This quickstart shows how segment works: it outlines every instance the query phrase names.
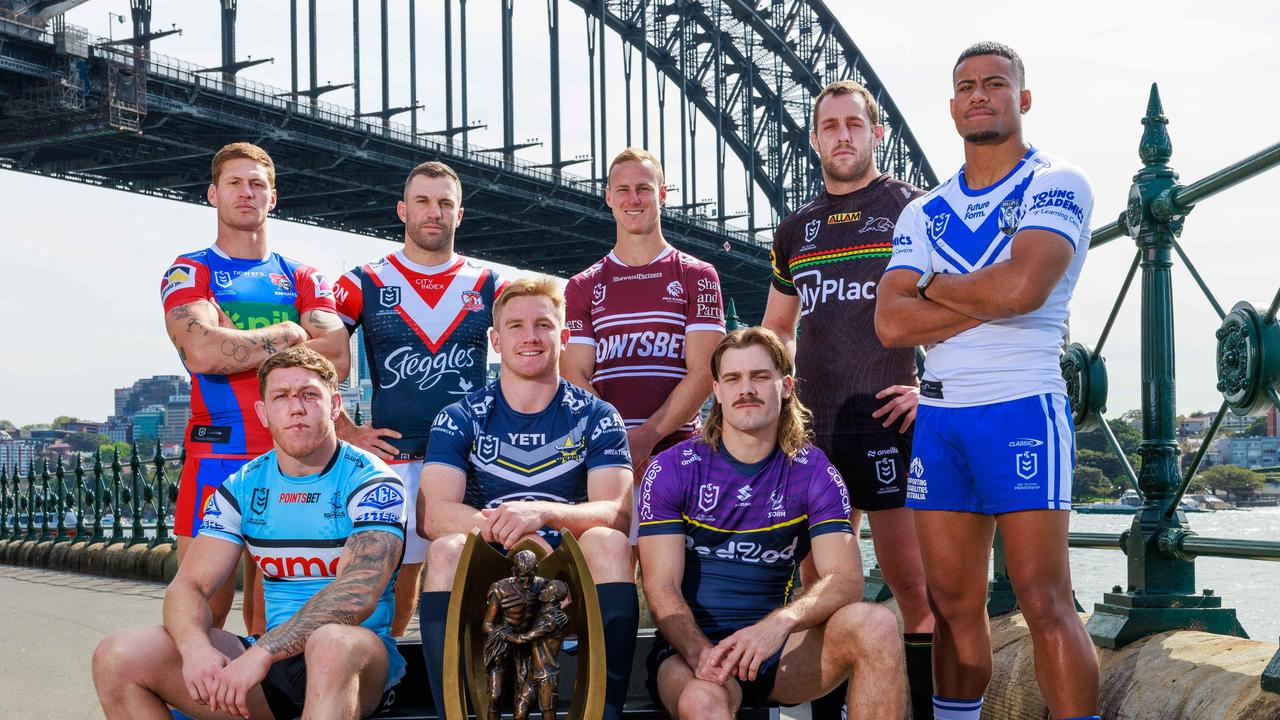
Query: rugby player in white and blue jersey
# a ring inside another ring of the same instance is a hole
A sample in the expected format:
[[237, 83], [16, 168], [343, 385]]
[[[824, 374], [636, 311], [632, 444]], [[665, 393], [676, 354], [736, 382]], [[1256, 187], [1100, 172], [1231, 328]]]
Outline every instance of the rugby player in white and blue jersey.
[[[401, 479], [377, 457], [337, 439], [333, 422], [341, 408], [334, 365], [314, 350], [301, 345], [271, 356], [259, 370], [260, 399], [254, 409], [272, 435], [274, 448], [234, 473], [206, 502], [201, 530], [165, 595], [164, 625], [115, 632], [100, 643], [92, 659], [95, 684], [107, 718], [169, 718], [169, 707], [199, 718], [357, 718], [374, 714], [394, 696], [389, 690], [400, 680], [406, 665], [389, 633], [392, 610], [391, 583], [403, 551], [405, 496]], [[223, 581], [233, 573], [244, 546], [265, 577], [266, 633], [259, 637], [240, 637], [211, 626], [210, 599]]]
[[1012, 49], [997, 43], [979, 43], [962, 52], [954, 68], [951, 114], [964, 143], [965, 164], [957, 174], [905, 208], [896, 226], [893, 256], [880, 283], [876, 322], [878, 335], [888, 347], [927, 346], [908, 487], [908, 506], [914, 508], [934, 620], [935, 718], [977, 720], [993, 661], [985, 603], [990, 549], [997, 525], [1004, 539], [1011, 579], [1034, 644], [1036, 672], [1050, 714], [1059, 720], [1091, 717], [1097, 710], [1098, 668], [1093, 646], [1074, 608], [1069, 575], [1067, 540], [1074, 452], [1073, 427], [1059, 364], [1071, 297], [1089, 245], [1092, 192], [1086, 176], [1078, 169], [1025, 143], [1020, 119], [1032, 106], [1022, 61]]
[[606, 679], [604, 720], [620, 720], [636, 638], [638, 606], [628, 535], [632, 504], [632, 469], [625, 424], [613, 406], [559, 377], [558, 358], [570, 335], [565, 323], [565, 299], [550, 278], [524, 278], [510, 283], [494, 303], [490, 342], [502, 358], [498, 381], [443, 409], [432, 425], [417, 508], [418, 524], [431, 540], [420, 610], [424, 658], [438, 708], [441, 700], [444, 627], [455, 570], [468, 533], [477, 527], [485, 540], [507, 549], [527, 537], [548, 547], [558, 544], [560, 527], [574, 532], [597, 587], [604, 629]]

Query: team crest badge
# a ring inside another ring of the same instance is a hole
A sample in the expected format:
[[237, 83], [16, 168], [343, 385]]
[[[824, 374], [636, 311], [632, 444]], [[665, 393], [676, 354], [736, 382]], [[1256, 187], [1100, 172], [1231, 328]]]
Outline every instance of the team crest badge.
[[698, 502], [698, 509], [702, 511], [708, 513], [714, 509], [718, 501], [720, 493], [720, 487], [712, 483], [705, 483], [699, 487]]
[[470, 312], [480, 312], [484, 310], [484, 307], [480, 291], [463, 291], [461, 295], [463, 303], [463, 309]]
[[476, 456], [482, 462], [487, 463], [491, 463], [498, 458], [500, 441], [496, 436], [486, 435], [480, 435], [476, 442]]
[[805, 243], [810, 243], [815, 240], [821, 227], [821, 220], [815, 219], [806, 224], [805, 229]]
[[1015, 455], [1016, 473], [1020, 478], [1029, 480], [1036, 476], [1038, 469], [1038, 455], [1029, 450], [1019, 453]]
[[268, 488], [260, 487], [254, 489], [252, 497], [251, 508], [256, 514], [263, 514], [266, 509], [268, 501]]
[[232, 283], [232, 274], [228, 271], [213, 271], [213, 279], [217, 285], [223, 288], [229, 288]]
[[287, 292], [292, 290], [292, 283], [290, 279], [287, 275], [278, 273], [271, 273], [269, 277], [271, 281], [275, 284], [280, 291]]
[[379, 296], [380, 304], [384, 307], [391, 308], [399, 305], [401, 300], [400, 289], [398, 286], [384, 286], [379, 289]]
[[1018, 227], [1020, 220], [1021, 210], [1021, 203], [1016, 199], [1010, 198], [1000, 203], [999, 207], [1000, 219], [1000, 228], [1003, 233], [1010, 236], [1014, 235]]
[[666, 288], [666, 290], [668, 295], [674, 298], [678, 298], [682, 296], [684, 291], [683, 287], [679, 281], [671, 281]]
[[593, 287], [592, 305], [599, 305], [604, 301], [607, 287], [602, 283], [598, 283]]
[[932, 240], [939, 241], [943, 238], [951, 216], [950, 213], [942, 213], [932, 217], [929, 229], [929, 235]]
[[877, 480], [882, 484], [888, 485], [892, 483], [897, 479], [896, 472], [896, 465], [891, 457], [885, 457], [877, 460], [875, 464], [876, 474]]

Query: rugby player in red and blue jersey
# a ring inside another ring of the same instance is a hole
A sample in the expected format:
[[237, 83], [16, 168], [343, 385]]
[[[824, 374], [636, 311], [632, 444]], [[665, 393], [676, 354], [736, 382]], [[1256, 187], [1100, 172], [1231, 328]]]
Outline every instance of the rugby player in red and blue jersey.
[[[486, 374], [486, 334], [491, 324], [493, 302], [506, 283], [497, 273], [453, 252], [455, 232], [463, 217], [461, 182], [454, 170], [444, 163], [429, 160], [415, 167], [407, 177], [397, 211], [405, 226], [404, 249], [345, 273], [333, 286], [337, 310], [349, 332], [362, 326], [372, 388], [372, 424], [357, 428], [344, 413], [338, 420], [339, 436], [385, 459], [403, 480], [410, 498], [416, 498], [432, 420], [442, 408], [483, 387]], [[397, 578], [392, 635], [403, 636], [417, 601], [420, 572], [427, 553], [428, 540], [417, 531], [415, 514], [407, 517], [405, 557]]]
[[[699, 438], [687, 440], [657, 455], [642, 480], [639, 507], [639, 553], [646, 597], [660, 634], [647, 661], [649, 692], [677, 720], [730, 720], [744, 703], [796, 704], [820, 698], [848, 680], [848, 718], [902, 718], [905, 707], [904, 661], [895, 619], [886, 608], [861, 601], [863, 583], [859, 548], [850, 520], [851, 506], [843, 479], [821, 451], [810, 443], [809, 414], [794, 393], [791, 358], [779, 337], [763, 327], [733, 331], [718, 344], [710, 359], [715, 401]], [[813, 579], [799, 596], [791, 599], [792, 578], [799, 563]]]
[[[305, 341], [332, 361], [345, 374], [349, 357], [342, 325], [335, 313], [330, 284], [313, 268], [268, 250], [266, 230], [267, 215], [276, 205], [275, 167], [266, 150], [246, 142], [224, 146], [213, 158], [208, 200], [217, 212], [217, 237], [212, 247], [178, 256], [163, 276], [161, 291], [167, 332], [191, 376], [191, 414], [185, 433], [186, 460], [180, 478], [174, 525], [180, 563], [198, 530], [203, 503], [219, 484], [249, 460], [271, 449], [271, 436], [252, 412], [253, 403], [260, 398], [255, 373], [267, 357]], [[252, 578], [246, 574], [244, 611], [246, 627], [260, 632], [263, 620]], [[212, 600], [215, 625], [221, 627], [234, 597], [234, 578]]]

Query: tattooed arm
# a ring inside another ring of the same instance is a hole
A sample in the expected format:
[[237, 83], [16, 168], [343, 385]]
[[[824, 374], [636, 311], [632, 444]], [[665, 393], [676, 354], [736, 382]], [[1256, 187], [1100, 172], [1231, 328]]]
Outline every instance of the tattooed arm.
[[301, 317], [301, 326], [311, 338], [306, 344], [329, 359], [335, 366], [339, 379], [345, 379], [350, 369], [350, 355], [349, 334], [336, 313], [326, 310], [309, 310]]
[[229, 374], [258, 368], [270, 355], [307, 340], [307, 332], [296, 323], [287, 321], [266, 327], [249, 330], [238, 330], [216, 304], [205, 300], [200, 300], [172, 308], [165, 316], [166, 329], [183, 362], [189, 370], [196, 373]]

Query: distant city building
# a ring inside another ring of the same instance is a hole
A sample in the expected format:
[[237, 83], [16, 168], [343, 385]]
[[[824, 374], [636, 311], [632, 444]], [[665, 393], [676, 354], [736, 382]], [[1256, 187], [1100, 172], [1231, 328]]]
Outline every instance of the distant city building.
[[144, 408], [135, 413], [133, 417], [133, 442], [140, 443], [145, 441], [156, 442], [160, 440], [160, 434], [164, 428], [166, 411], [164, 405], [152, 405]]
[[149, 378], [137, 380], [130, 388], [119, 388], [115, 390], [115, 416], [132, 417], [141, 410], [150, 406], [165, 405], [170, 397], [176, 395], [190, 395], [190, 383], [187, 378], [175, 375], [159, 375]]
[[186, 426], [191, 415], [190, 406], [190, 396], [187, 394], [171, 395], [164, 405], [165, 413], [164, 424], [159, 437], [161, 443], [167, 445], [183, 443]]
[[25, 473], [33, 459], [39, 453], [39, 443], [29, 440], [7, 439], [9, 440], [0, 440], [0, 467], [6, 468], [11, 475], [17, 466], [20, 473]]
[[1205, 463], [1214, 465], [1225, 464], [1235, 465], [1250, 469], [1267, 468], [1280, 466], [1280, 437], [1273, 436], [1247, 437], [1223, 437], [1213, 442], [1205, 456]]
[[1280, 429], [1277, 416], [1278, 410], [1274, 405], [1266, 415], [1266, 434], [1269, 436], [1276, 436], [1280, 435]]
[[107, 437], [109, 442], [114, 443], [119, 442], [132, 443], [132, 419], [126, 416], [113, 415], [107, 419], [103, 426], [102, 433]]
[[96, 435], [101, 433], [104, 423], [90, 421], [77, 420], [63, 423], [60, 429], [64, 430], [70, 433], [84, 433]]

